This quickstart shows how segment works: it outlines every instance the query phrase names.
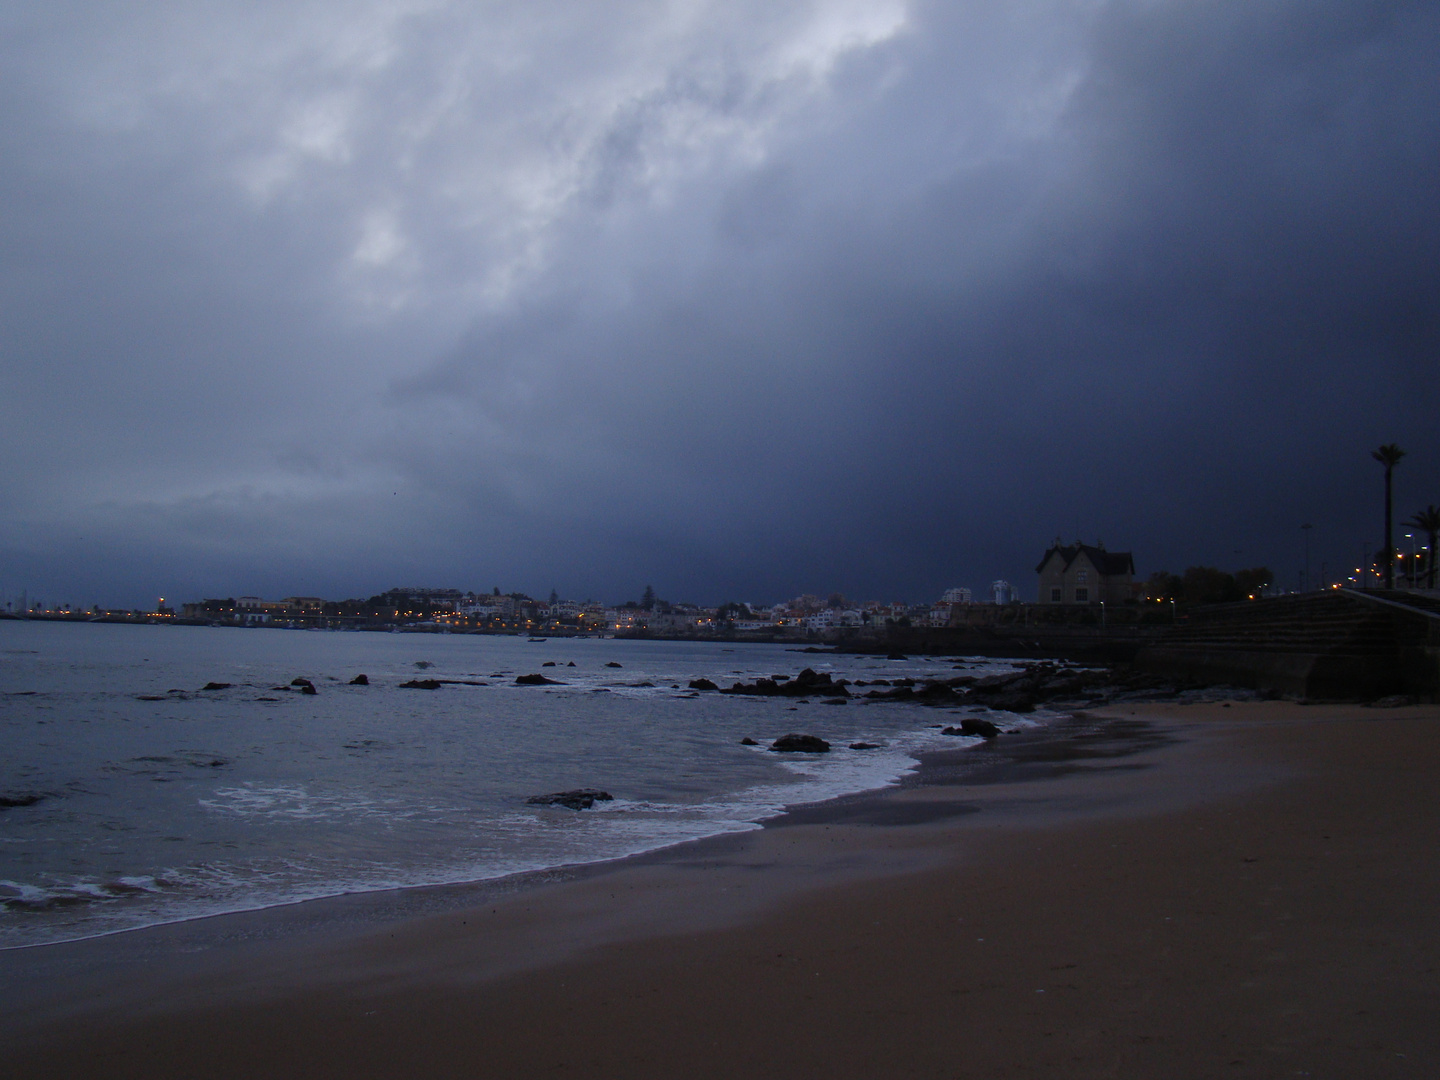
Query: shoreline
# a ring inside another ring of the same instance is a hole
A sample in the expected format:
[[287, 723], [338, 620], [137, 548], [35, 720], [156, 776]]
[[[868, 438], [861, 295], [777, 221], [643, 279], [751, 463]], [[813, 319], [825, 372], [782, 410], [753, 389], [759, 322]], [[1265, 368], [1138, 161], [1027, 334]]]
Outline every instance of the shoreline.
[[[48, 981], [55, 972], [106, 971], [82, 991], [91, 998], [104, 997], [106, 983], [122, 977], [107, 972], [152, 967], [157, 956], [222, 956], [233, 951], [247, 952], [254, 941], [301, 948], [384, 930], [388, 926], [437, 917], [550, 889], [566, 887], [632, 868], [652, 868], [707, 859], [722, 859], [760, 832], [803, 825], [874, 821], [886, 824], [911, 824], [955, 815], [938, 803], [894, 804], [888, 797], [900, 791], [955, 785], [957, 776], [994, 776], [1019, 767], [1038, 750], [1042, 756], [1073, 756], [1069, 744], [1077, 729], [1089, 725], [1085, 716], [1064, 715], [998, 739], [921, 752], [913, 765], [887, 785], [816, 801], [792, 804], [780, 813], [755, 821], [751, 829], [720, 832], [665, 844], [632, 854], [515, 872], [491, 878], [332, 893], [281, 903], [201, 914], [59, 940], [0, 949], [0, 1039], [11, 1029], [43, 1023], [64, 1006], [59, 1001], [36, 1001], [28, 990], [19, 999], [11, 993], [16, 986]], [[190, 965], [181, 962], [175, 974], [188, 977]]]
[[[657, 840], [654, 846], [627, 853], [509, 871], [487, 876], [364, 888], [345, 888], [289, 899], [181, 915], [56, 939], [0, 946], [0, 955], [96, 942], [132, 934], [157, 933], [169, 928], [248, 916], [263, 918], [268, 911], [293, 923], [323, 925], [333, 920], [327, 906], [363, 907], [369, 898], [378, 910], [429, 910], [435, 907], [470, 902], [466, 897], [490, 893], [508, 894], [559, 880], [569, 880], [639, 860], [665, 859], [670, 851], [746, 835], [788, 818], [794, 811], [862, 799], [913, 783], [926, 769], [925, 759], [943, 760], [983, 749], [985, 745], [967, 737], [964, 744], [920, 753], [912, 758], [914, 762], [880, 786], [810, 801], [791, 803], [775, 813], [749, 821], [747, 828], [725, 828], [683, 839]], [[1026, 729], [1040, 734], [1067, 722], [1069, 717], [1064, 716]], [[392, 915], [381, 915], [376, 918], [393, 919]]]
[[[1166, 1007], [1150, 1043], [1124, 1042], [1124, 1054], [1187, 1053], [1122, 1075], [1214, 1076], [1216, 1037], [1251, 1022], [1226, 1003], [1224, 951], [1259, 947], [1237, 922], [1272, 916], [1277, 878], [1256, 904], [1232, 910], [1230, 893], [1279, 864], [1304, 878], [1318, 855], [1298, 824], [1317, 817], [1376, 882], [1405, 874], [1438, 884], [1432, 838], [1437, 814], [1424, 771], [1438, 763], [1435, 706], [1385, 710], [1272, 702], [1241, 705], [1122, 705], [1079, 718], [1068, 742], [1012, 736], [924, 761], [914, 782], [795, 810], [762, 829], [689, 843], [477, 903], [301, 937], [265, 935], [264, 918], [237, 926], [229, 948], [175, 940], [98, 970], [84, 955], [51, 971], [74, 989], [61, 1015], [6, 1021], [14, 1059], [35, 1077], [101, 1067], [110, 1075], [182, 1075], [183, 1054], [154, 1048], [212, 1040], [232, 1050], [212, 1075], [405, 1075], [400, 1060], [443, 1076], [473, 1075], [480, 1029], [491, 1075], [511, 1075], [525, 1063], [600, 1061], [596, 1075], [673, 1075], [680, 1063], [697, 1075], [743, 1075], [742, 1061], [773, 1060], [772, 1075], [833, 1075], [886, 1075], [875, 1054], [908, 1062], [914, 1075], [980, 1075], [979, 1058], [1023, 1076], [1042, 1041], [1061, 1036], [1037, 1028], [1036, 992], [1071, 993], [1037, 981], [1028, 998], [1014, 998], [1016, 971], [1104, 971], [1105, 992], [1069, 1002], [1079, 1012], [1065, 1044], [1089, 1064], [1042, 1075], [1112, 1075], [1096, 1064], [1121, 1045], [1095, 1032], [1130, 1022], [1140, 988]], [[1295, 948], [1310, 964], [1289, 991], [1333, 1001], [1353, 995], [1331, 968], [1368, 962], [1377, 920], [1409, 943], [1404, 992], [1430, 1009], [1435, 993], [1421, 961], [1435, 960], [1435, 918], [1404, 889], [1367, 894], [1374, 919], [1352, 898], [1360, 885], [1347, 863], [1325, 913], [1365, 925], [1365, 948], [1343, 934], [1321, 949]], [[1384, 1060], [1353, 1046], [1351, 1075], [1428, 1075], [1436, 1045], [1394, 986], [1360, 1027], [1388, 1024], [1412, 1056]], [[1198, 926], [1210, 909], [1226, 916], [1169, 958], [1187, 965], [1189, 985], [1134, 967], [1176, 911]], [[973, 1071], [935, 1072], [934, 1040], [919, 1037], [935, 1025], [977, 1029]], [[952, 935], [956, 919], [1006, 923], [1007, 958], [996, 966]], [[819, 1028], [780, 1029], [765, 1002], [797, 1018], [828, 1009]], [[113, 986], [126, 973], [143, 975], [145, 996], [126, 1004]], [[960, 998], [938, 987], [966, 965], [980, 964]], [[827, 971], [809, 985], [768, 949]], [[1236, 833], [1247, 853], [1206, 847], [1207, 831]], [[1263, 932], [1324, 930], [1328, 922], [1292, 918]], [[1147, 894], [1166, 898], [1153, 925], [1133, 904]], [[643, 1032], [662, 1032], [651, 1064], [636, 1060]], [[1311, 1025], [1286, 1046], [1318, 1046], [1326, 1025]], [[1055, 933], [1070, 933], [1068, 959], [1048, 964]], [[1326, 907], [1325, 891], [1307, 887], [1286, 898]], [[562, 1031], [540, 1022], [557, 1009], [569, 1018]], [[1248, 973], [1264, 975], [1268, 948]], [[701, 1052], [722, 1032], [722, 1051]], [[1395, 834], [1376, 840], [1377, 820]], [[1329, 1018], [1331, 1043], [1343, 1021]]]

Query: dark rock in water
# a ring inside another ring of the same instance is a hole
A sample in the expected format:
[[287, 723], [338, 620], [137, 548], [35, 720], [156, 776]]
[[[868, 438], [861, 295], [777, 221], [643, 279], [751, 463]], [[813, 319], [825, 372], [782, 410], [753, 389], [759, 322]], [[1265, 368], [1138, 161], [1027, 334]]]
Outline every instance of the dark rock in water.
[[908, 657], [904, 654], [900, 653], [889, 653], [886, 660], [895, 661], [907, 661]]
[[5, 794], [0, 792], [0, 808], [11, 808], [31, 806], [46, 798], [45, 794], [34, 792], [18, 792]]
[[442, 685], [440, 681], [436, 679], [413, 679], [400, 684], [400, 688], [408, 688], [430, 690], [436, 690]]
[[1015, 691], [992, 696], [985, 701], [992, 708], [1018, 713], [1034, 712], [1037, 703], [1034, 696], [1020, 691]]
[[297, 677], [289, 684], [293, 687], [302, 687], [309, 685], [313, 685], [310, 680], [302, 677]]
[[739, 741], [741, 745], [750, 746], [756, 746], [760, 744], [754, 739], [748, 736]]
[[414, 662], [414, 666], [418, 669], [425, 670], [433, 666], [432, 662], [423, 660]]
[[853, 750], [871, 750], [881, 748], [879, 744], [864, 742], [854, 742], [848, 747]]
[[304, 695], [316, 695], [318, 692], [316, 688], [313, 684], [308, 682], [300, 687], [300, 692]]
[[608, 668], [621, 668], [624, 666], [618, 662], [610, 661], [612, 662], [607, 662], [605, 666]]
[[710, 680], [703, 678], [699, 678], [690, 681], [688, 685], [690, 689], [698, 690], [713, 691], [720, 689], [715, 683]]
[[556, 680], [552, 680], [540, 674], [518, 675], [515, 681], [517, 685], [564, 685]]
[[721, 689], [721, 693], [755, 696], [806, 697], [817, 695], [848, 697], [849, 692], [844, 685], [834, 682], [829, 673], [819, 673], [807, 668], [792, 679], [779, 676], [772, 678], [758, 678], [754, 684], [737, 683], [728, 689]]
[[1013, 684], [1027, 679], [1028, 673], [1024, 671], [1019, 671], [983, 677], [977, 680], [972, 684], [977, 691], [990, 691], [1002, 689]]
[[790, 733], [774, 741], [769, 749], [773, 751], [784, 752], [823, 753], [830, 751], [830, 744], [823, 739], [810, 735]]
[[575, 667], [577, 666], [575, 662], [573, 661], [569, 661], [566, 666], [571, 667]]
[[834, 697], [822, 699], [821, 704], [828, 705], [837, 705], [842, 706], [848, 704], [847, 698], [843, 697]]
[[634, 688], [654, 688], [655, 684], [648, 681], [638, 681], [630, 684], [625, 684], [626, 686]]
[[165, 696], [161, 695], [137, 695], [137, 700], [150, 702], [167, 700]]
[[216, 691], [230, 688], [233, 684], [226, 682], [220, 682], [210, 681], [202, 687], [202, 691]]
[[591, 808], [598, 801], [612, 801], [614, 796], [602, 790], [588, 788], [531, 797], [527, 800], [527, 804], [561, 806], [577, 811]]
[[[1000, 729], [993, 723], [987, 720], [970, 717], [962, 719], [957, 733], [968, 736], [976, 736], [988, 739], [998, 736]], [[951, 733], [951, 729], [946, 729], [946, 733]]]
[[542, 663], [542, 667], [553, 667], [557, 666], [556, 662], [552, 661], [547, 661]]
[[358, 675], [350, 681], [350, 685], [369, 686], [368, 676], [362, 673]]

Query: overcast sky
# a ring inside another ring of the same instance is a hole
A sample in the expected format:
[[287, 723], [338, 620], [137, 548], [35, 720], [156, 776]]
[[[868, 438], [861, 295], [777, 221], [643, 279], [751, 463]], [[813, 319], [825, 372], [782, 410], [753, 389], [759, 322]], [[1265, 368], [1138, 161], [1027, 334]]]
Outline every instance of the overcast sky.
[[1007, 577], [1033, 599], [1035, 563], [1057, 535], [1133, 551], [1140, 575], [1195, 564], [1268, 565], [1293, 587], [1310, 530], [1312, 574], [1350, 568], [1382, 535], [1381, 442], [1410, 452], [1395, 473], [1397, 519], [1440, 499], [1440, 4], [1351, 0], [807, 0], [243, 0], [2, 0], [0, 31], [0, 596], [115, 605], [238, 594], [358, 596], [407, 583], [626, 600], [650, 584], [672, 601], [773, 600], [805, 591], [917, 600]]

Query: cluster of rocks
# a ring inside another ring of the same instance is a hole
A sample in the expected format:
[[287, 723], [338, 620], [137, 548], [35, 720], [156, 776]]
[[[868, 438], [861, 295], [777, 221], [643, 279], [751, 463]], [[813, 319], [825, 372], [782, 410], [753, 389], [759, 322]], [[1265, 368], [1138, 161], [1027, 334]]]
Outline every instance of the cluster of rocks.
[[609, 793], [595, 788], [584, 788], [567, 791], [535, 796], [526, 799], [528, 804], [549, 806], [559, 806], [578, 811], [592, 808], [596, 802], [613, 801], [613, 796]]
[[452, 679], [438, 679], [429, 678], [425, 679], [415, 679], [399, 684], [400, 688], [405, 688], [431, 690], [439, 689], [442, 685], [455, 685], [488, 686], [488, 682], [482, 680]]
[[836, 680], [828, 673], [818, 673], [807, 667], [792, 679], [783, 675], [758, 679], [753, 683], [738, 682], [729, 688], [719, 688], [708, 679], [691, 680], [690, 687], [698, 690], [711, 689], [726, 694], [775, 697], [802, 697], [819, 696], [844, 698], [850, 696], [849, 689], [850, 681], [843, 678]]
[[1040, 662], [1014, 672], [988, 676], [959, 675], [948, 678], [919, 679], [907, 677], [853, 681], [806, 668], [793, 678], [779, 675], [722, 688], [705, 678], [690, 681], [690, 689], [740, 695], [791, 698], [824, 697], [843, 700], [857, 695], [872, 700], [904, 701], [928, 705], [981, 707], [1019, 713], [1030, 712], [1045, 702], [1060, 700], [1085, 705], [1101, 705], [1122, 696], [1131, 699], [1138, 693], [1159, 697], [1181, 693], [1179, 686], [1158, 677], [1140, 674], [1120, 676], [1106, 669], [1078, 669]]
[[[908, 678], [874, 680], [853, 684], [886, 688], [868, 690], [863, 696], [869, 699], [900, 700], [929, 705], [977, 707], [1027, 714], [1043, 704], [1060, 703], [1073, 708], [1095, 707], [1119, 701], [1160, 700], [1180, 698], [1190, 690], [1170, 679], [1145, 673], [1098, 668], [1079, 669], [1048, 662], [1030, 664], [1018, 671], [982, 677], [962, 675], [946, 679], [917, 680]], [[1226, 687], [1227, 694], [1243, 693]]]
[[[791, 733], [776, 739], [768, 749], [775, 752], [826, 753], [831, 749], [830, 743], [816, 736], [805, 734]], [[860, 741], [849, 744], [851, 750], [866, 750], [881, 749], [881, 744]], [[739, 741], [742, 746], [760, 746], [757, 740], [747, 736]]]

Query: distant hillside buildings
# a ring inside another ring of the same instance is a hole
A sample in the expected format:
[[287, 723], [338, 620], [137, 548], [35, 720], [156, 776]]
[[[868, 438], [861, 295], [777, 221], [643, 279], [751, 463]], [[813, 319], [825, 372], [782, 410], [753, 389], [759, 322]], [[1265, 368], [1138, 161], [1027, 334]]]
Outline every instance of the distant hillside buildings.
[[[190, 619], [223, 624], [416, 629], [544, 634], [651, 634], [660, 636], [833, 637], [882, 631], [888, 626], [940, 627], [976, 624], [998, 617], [1019, 602], [1017, 590], [1005, 580], [990, 583], [990, 604], [974, 604], [972, 589], [958, 586], [945, 590], [938, 601], [919, 604], [878, 601], [855, 604], [837, 592], [823, 600], [809, 593], [771, 606], [731, 603], [715, 608], [665, 602], [648, 589], [643, 602], [613, 606], [552, 596], [546, 602], [521, 593], [478, 593], [436, 588], [396, 588], [363, 600], [327, 601], [317, 596], [291, 596], [275, 602], [251, 595], [184, 605], [184, 616]], [[1106, 551], [1103, 545], [1063, 544], [1056, 540], [1038, 566], [1040, 605], [1080, 605], [1119, 604], [1134, 598], [1132, 555]]]

